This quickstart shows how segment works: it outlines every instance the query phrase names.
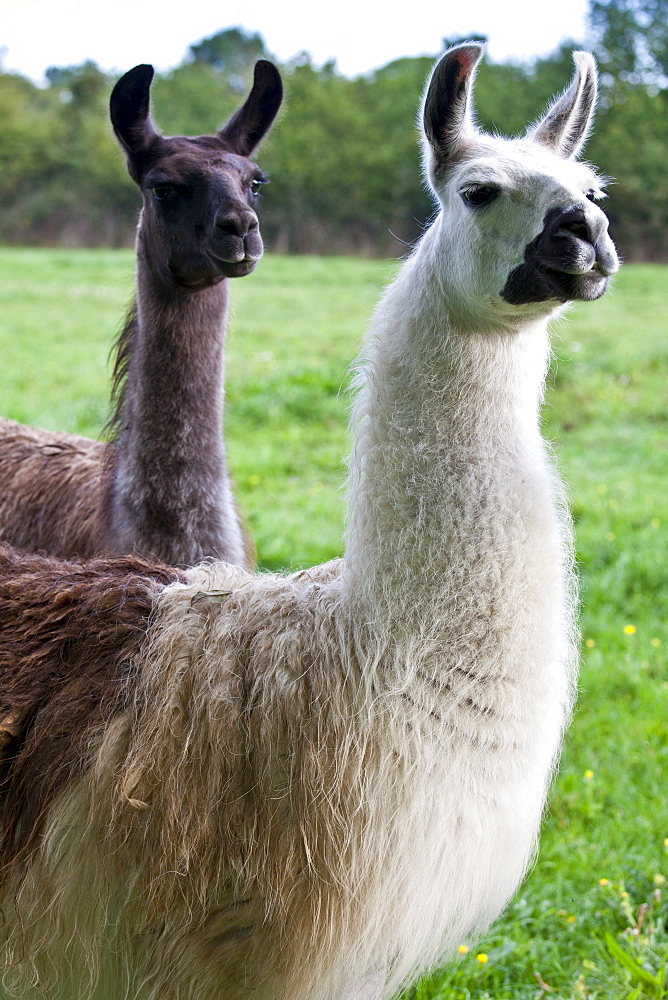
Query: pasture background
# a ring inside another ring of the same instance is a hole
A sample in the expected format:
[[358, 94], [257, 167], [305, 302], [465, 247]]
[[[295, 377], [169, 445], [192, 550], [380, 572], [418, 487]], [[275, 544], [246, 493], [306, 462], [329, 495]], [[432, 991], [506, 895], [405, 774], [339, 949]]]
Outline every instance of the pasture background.
[[[666, 799], [668, 678], [666, 669], [668, 526], [667, 472], [668, 268], [658, 265], [626, 265], [603, 301], [575, 306], [555, 327], [555, 356], [544, 414], [545, 430], [570, 489], [582, 583], [583, 658], [580, 699], [546, 817], [537, 864], [509, 908], [482, 942], [465, 942], [457, 960], [411, 992], [415, 1000], [528, 1000], [532, 998], [623, 1000], [667, 996], [661, 972], [668, 961], [668, 804]], [[363, 259], [267, 256], [252, 277], [231, 283], [232, 311], [228, 344], [226, 435], [240, 505], [256, 541], [260, 566], [275, 569], [327, 560], [341, 551], [346, 451], [347, 373], [380, 290], [396, 270], [396, 262]], [[106, 418], [109, 375], [106, 356], [133, 291], [131, 251], [0, 249], [0, 412], [26, 423], [98, 436]]]

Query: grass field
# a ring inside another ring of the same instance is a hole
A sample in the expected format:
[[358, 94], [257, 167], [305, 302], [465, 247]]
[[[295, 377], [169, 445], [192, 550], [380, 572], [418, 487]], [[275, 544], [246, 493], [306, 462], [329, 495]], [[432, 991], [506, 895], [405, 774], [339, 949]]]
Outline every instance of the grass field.
[[[537, 864], [509, 908], [482, 942], [464, 942], [457, 960], [412, 991], [413, 1000], [531, 1000], [535, 998], [615, 1000], [668, 997], [668, 925], [668, 612], [668, 435], [668, 267], [624, 267], [611, 292], [599, 303], [578, 305], [555, 328], [555, 356], [544, 426], [571, 492], [581, 574], [583, 655], [580, 700], [546, 818]], [[273, 569], [325, 560], [341, 551], [347, 371], [381, 287], [394, 274], [395, 263], [363, 260], [267, 257], [252, 277], [232, 283], [233, 308], [228, 348], [227, 439], [240, 503], [256, 541], [261, 565]], [[0, 412], [28, 423], [96, 435], [105, 421], [108, 379], [107, 353], [133, 289], [131, 253], [0, 249]]]

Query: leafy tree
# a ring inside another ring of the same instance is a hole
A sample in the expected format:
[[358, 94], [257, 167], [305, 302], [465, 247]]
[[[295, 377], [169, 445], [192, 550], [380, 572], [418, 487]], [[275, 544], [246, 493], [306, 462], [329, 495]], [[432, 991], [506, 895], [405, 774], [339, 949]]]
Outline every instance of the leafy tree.
[[636, 85], [617, 97], [598, 117], [596, 129], [586, 151], [598, 166], [612, 177], [605, 209], [610, 219], [611, 233], [626, 259], [668, 261], [668, 173], [666, 169], [666, 123], [668, 119], [668, 90], [651, 95], [645, 86]]
[[606, 71], [623, 80], [666, 83], [668, 76], [668, 16], [665, 0], [590, 0], [589, 13], [589, 22], [594, 45], [602, 65]]
[[241, 95], [227, 85], [223, 78], [219, 78], [207, 63], [200, 61], [185, 63], [168, 73], [157, 77], [152, 88], [152, 105], [156, 123], [165, 134], [174, 135], [180, 134], [193, 135], [213, 133], [226, 121], [241, 103], [250, 86]]
[[[280, 118], [257, 157], [272, 181], [262, 209], [262, 229], [270, 248], [295, 252], [352, 252], [398, 256], [417, 237], [434, 209], [422, 183], [416, 112], [434, 58], [404, 58], [353, 80], [342, 76], [333, 62], [319, 68], [304, 53], [282, 68], [287, 98]], [[18, 75], [0, 74], [0, 238], [17, 242], [115, 244], [131, 242], [139, 202], [108, 121], [108, 96], [113, 82], [91, 61], [75, 66], [50, 68], [48, 88], [40, 89]], [[604, 94], [587, 155], [617, 181], [611, 186], [608, 206], [613, 235], [627, 259], [668, 259], [668, 176], [665, 169], [668, 93], [659, 74], [661, 25], [654, 16], [656, 0], [592, 0], [592, 24], [601, 10], [607, 18], [598, 43], [604, 69], [615, 57], [613, 42], [629, 52], [624, 71], [603, 73]], [[255, 60], [267, 54], [262, 38], [233, 27], [194, 44], [183, 64], [156, 79], [152, 94], [156, 120], [168, 135], [211, 133], [229, 118], [249, 90]], [[484, 129], [520, 135], [571, 78], [573, 43], [565, 43], [549, 57], [527, 64], [483, 62], [476, 85], [476, 115]], [[649, 51], [657, 55], [645, 75]]]
[[190, 58], [195, 62], [207, 65], [236, 93], [243, 93], [250, 82], [253, 66], [258, 59], [267, 57], [265, 44], [260, 34], [246, 32], [242, 27], [235, 27], [217, 33], [189, 47]]
[[45, 75], [54, 91], [58, 93], [63, 103], [70, 103], [80, 111], [96, 111], [103, 105], [106, 99], [109, 81], [105, 73], [101, 71], [95, 62], [89, 60], [80, 65], [65, 67], [48, 67]]

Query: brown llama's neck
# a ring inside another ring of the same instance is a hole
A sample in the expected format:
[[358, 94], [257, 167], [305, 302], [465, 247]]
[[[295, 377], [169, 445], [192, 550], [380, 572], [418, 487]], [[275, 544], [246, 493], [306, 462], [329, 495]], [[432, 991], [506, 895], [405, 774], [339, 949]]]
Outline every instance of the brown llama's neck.
[[223, 353], [228, 302], [228, 279], [201, 290], [182, 288], [160, 275], [142, 252], [141, 233], [137, 264], [137, 301], [120, 340], [115, 376], [117, 404], [111, 423], [115, 439], [108, 471], [104, 520], [108, 548], [118, 552], [137, 551], [175, 565], [191, 565], [208, 556], [243, 565], [247, 562], [242, 534], [230, 489], [222, 431], [224, 358]]

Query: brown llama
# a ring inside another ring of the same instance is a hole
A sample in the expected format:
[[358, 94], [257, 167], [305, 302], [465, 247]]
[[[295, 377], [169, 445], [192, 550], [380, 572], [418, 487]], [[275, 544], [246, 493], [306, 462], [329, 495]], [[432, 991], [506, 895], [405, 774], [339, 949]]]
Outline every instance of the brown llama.
[[0, 854], [0, 951], [6, 968], [3, 986], [25, 1000], [384, 1000], [492, 923], [517, 888], [534, 854], [546, 796], [571, 708], [577, 667], [572, 529], [561, 484], [540, 429], [540, 409], [550, 354], [548, 322], [570, 300], [592, 301], [603, 295], [619, 263], [599, 199], [602, 180], [577, 157], [589, 130], [596, 97], [596, 64], [588, 53], [575, 53], [576, 76], [539, 123], [515, 140], [480, 133], [473, 125], [470, 94], [482, 46], [473, 42], [446, 51], [428, 82], [422, 115], [426, 176], [439, 206], [433, 222], [382, 298], [368, 332], [357, 377], [345, 555], [341, 561], [291, 575], [253, 573], [220, 561], [173, 573], [117, 559], [81, 566], [0, 551], [0, 714], [6, 733]]
[[248, 566], [251, 548], [240, 525], [231, 490], [222, 431], [224, 362], [223, 354], [230, 279], [250, 274], [264, 251], [256, 211], [260, 187], [267, 180], [250, 157], [271, 126], [282, 100], [281, 77], [272, 63], [261, 59], [255, 66], [254, 83], [246, 102], [216, 135], [164, 137], [156, 131], [150, 117], [151, 66], [139, 65], [124, 75], [114, 87], [110, 102], [111, 121], [126, 155], [130, 175], [140, 189], [143, 200], [136, 241], [136, 299], [117, 344], [111, 441], [108, 445], [76, 435], [34, 429], [0, 417], [0, 539], [29, 551], [43, 550], [64, 557], [137, 552], [174, 565], [192, 565], [208, 555]]

